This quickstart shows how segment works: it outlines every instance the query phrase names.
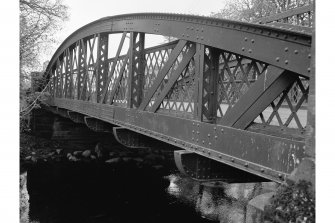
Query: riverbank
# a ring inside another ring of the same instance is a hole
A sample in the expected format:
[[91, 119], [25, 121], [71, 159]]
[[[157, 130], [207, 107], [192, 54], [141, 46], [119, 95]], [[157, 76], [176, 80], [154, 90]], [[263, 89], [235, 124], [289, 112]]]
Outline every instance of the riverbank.
[[84, 146], [80, 145], [76, 145], [68, 141], [50, 140], [34, 136], [28, 133], [20, 133], [20, 172], [24, 171], [28, 166], [36, 163], [71, 162], [99, 162], [112, 165], [124, 162], [134, 163], [139, 169], [145, 166], [166, 171], [170, 169], [177, 172], [174, 162], [173, 155], [173, 151], [165, 148], [153, 149], [129, 149], [121, 145], [115, 145], [107, 146], [98, 142], [97, 144], [92, 146], [88, 145]]

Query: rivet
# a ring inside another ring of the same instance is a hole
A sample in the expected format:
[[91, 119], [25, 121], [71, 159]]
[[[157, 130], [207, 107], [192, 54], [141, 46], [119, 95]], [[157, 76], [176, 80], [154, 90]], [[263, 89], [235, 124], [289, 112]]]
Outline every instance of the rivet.
[[249, 39], [246, 37], [245, 36], [244, 41], [247, 41]]
[[193, 136], [192, 141], [194, 141], [194, 137]]
[[198, 142], [200, 140], [198, 139], [195, 141]]
[[262, 168], [261, 171], [262, 172], [266, 171]]
[[202, 143], [204, 144], [205, 142], [203, 139]]
[[186, 36], [189, 37], [189, 35]]
[[222, 155], [219, 155], [219, 158], [222, 159]]
[[308, 58], [311, 58], [311, 54], [308, 54]]
[[245, 49], [246, 48], [242, 47], [242, 51], [245, 51]]
[[288, 52], [288, 47], [286, 47], [285, 50], [285, 52]]
[[210, 137], [210, 134], [208, 134], [208, 137]]
[[214, 130], [216, 130], [216, 127], [214, 127]]
[[295, 49], [294, 54], [298, 54], [298, 50], [296, 50]]
[[215, 139], [219, 138], [217, 137], [219, 136], [215, 136]]
[[254, 43], [256, 41], [253, 39], [252, 38], [251, 43]]
[[251, 53], [252, 53], [252, 50], [250, 48], [248, 52]]
[[307, 71], [310, 72], [311, 70], [311, 68], [308, 68]]
[[197, 131], [197, 135], [198, 134], [201, 132]]
[[285, 64], [288, 64], [288, 60], [285, 60]]
[[188, 29], [189, 29], [189, 27], [185, 28]]
[[192, 134], [193, 133], [196, 131], [192, 130]]
[[248, 167], [248, 163], [245, 163], [244, 166], [247, 167]]
[[199, 124], [196, 125], [199, 127]]
[[209, 142], [209, 146], [211, 146], [211, 142]]
[[221, 132], [223, 132], [224, 131], [222, 127]]
[[205, 39], [203, 38], [205, 37], [201, 37], [201, 40]]
[[209, 155], [212, 153], [208, 152], [208, 156]]
[[278, 177], [281, 178], [282, 178], [282, 174], [278, 174]]
[[183, 37], [186, 35], [182, 34]]
[[279, 62], [280, 58], [278, 57], [276, 57], [276, 61]]

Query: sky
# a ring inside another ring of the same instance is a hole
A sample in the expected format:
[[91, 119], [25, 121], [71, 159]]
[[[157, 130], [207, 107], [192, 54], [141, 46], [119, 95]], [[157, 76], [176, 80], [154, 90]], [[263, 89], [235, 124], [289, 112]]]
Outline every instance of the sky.
[[[47, 54], [42, 56], [41, 60], [43, 61], [50, 60], [53, 54], [61, 43], [70, 35], [79, 28], [91, 22], [107, 16], [110, 16], [123, 14], [145, 12], [153, 12], [176, 13], [204, 15], [208, 16], [213, 12], [217, 12], [223, 7], [225, 0], [163, 0], [165, 1], [157, 0], [95, 0], [91, 1], [73, 0], [63, 0], [63, 3], [69, 7], [69, 21], [64, 22], [62, 30], [55, 35], [59, 43], [52, 46], [50, 50], [48, 50]], [[148, 41], [156, 42], [155, 44], [162, 41], [162, 39], [152, 39]]]
[[63, 0], [63, 3], [69, 7], [69, 11], [70, 17], [69, 21], [64, 24], [64, 29], [60, 37], [66, 37], [80, 27], [88, 23], [106, 16], [110, 16], [122, 14], [142, 12], [151, 12], [180, 13], [204, 15], [208, 15], [212, 12], [216, 12], [223, 7], [225, 0], [163, 0], [165, 1], [157, 0], [96, 0], [92, 1], [72, 0]]

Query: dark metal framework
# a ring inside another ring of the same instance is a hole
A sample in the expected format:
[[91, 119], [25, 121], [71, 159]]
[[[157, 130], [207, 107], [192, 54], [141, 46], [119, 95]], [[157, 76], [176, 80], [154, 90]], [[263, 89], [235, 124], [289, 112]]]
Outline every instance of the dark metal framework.
[[[311, 33], [288, 30], [282, 28], [195, 16], [152, 13], [141, 13], [102, 18], [81, 28], [68, 37], [56, 51], [47, 68], [46, 73], [50, 80], [49, 89], [51, 96], [50, 105], [68, 110], [75, 121], [74, 112], [95, 118], [174, 145], [184, 149], [272, 180], [282, 182], [294, 169], [304, 157], [307, 112], [306, 107], [308, 99], [311, 56]], [[176, 41], [145, 49], [145, 34], [165, 35], [176, 37]], [[122, 33], [119, 45], [114, 58], [108, 58], [108, 45], [110, 35]], [[129, 49], [125, 55], [121, 55], [122, 48], [127, 37], [129, 38]]]

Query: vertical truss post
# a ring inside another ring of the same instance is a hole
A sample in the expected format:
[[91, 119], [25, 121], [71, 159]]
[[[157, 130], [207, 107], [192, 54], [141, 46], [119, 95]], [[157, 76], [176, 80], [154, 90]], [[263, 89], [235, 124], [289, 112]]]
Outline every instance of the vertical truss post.
[[97, 54], [97, 62], [96, 60], [97, 66], [97, 76], [96, 89], [97, 101], [98, 103], [101, 99], [103, 92], [104, 89], [107, 84], [108, 66], [108, 60], [107, 62], [108, 56], [108, 33], [103, 33], [99, 35], [99, 37]]
[[209, 55], [208, 68], [206, 72], [205, 73], [206, 78], [209, 82], [205, 84], [209, 84], [208, 85], [204, 85], [204, 88], [207, 87], [206, 92], [207, 90], [208, 100], [208, 118], [207, 116], [208, 121], [215, 123], [217, 115], [217, 93], [218, 95], [217, 85], [219, 73], [219, 55], [220, 57], [219, 51], [215, 48], [209, 48]]
[[66, 59], [65, 72], [65, 77], [64, 94], [65, 98], [71, 97], [71, 80], [72, 72], [71, 74], [72, 60], [72, 56], [73, 54], [71, 49], [69, 47], [66, 52], [65, 59]]
[[143, 81], [144, 77], [145, 65], [145, 56], [144, 51], [145, 35], [144, 33], [130, 32], [130, 50], [129, 65], [128, 88], [127, 107], [130, 108], [135, 107], [139, 107], [142, 101], [143, 93], [143, 86], [144, 82]]
[[198, 44], [197, 42], [196, 46], [195, 65], [195, 71], [198, 77], [199, 77], [197, 81], [196, 80], [196, 85], [194, 95], [195, 93], [194, 111], [194, 115], [196, 119], [196, 120], [201, 121], [203, 120], [202, 110], [202, 106], [203, 84], [203, 80], [204, 68], [203, 70], [204, 62], [204, 50], [205, 48], [203, 44]]
[[56, 72], [56, 80], [55, 97], [60, 97], [61, 93], [60, 94], [61, 88], [61, 64], [59, 60], [59, 58], [57, 59]]
[[196, 69], [199, 69], [198, 92], [198, 105], [197, 120], [203, 121], [203, 115], [208, 120], [205, 120], [212, 123], [216, 121], [217, 103], [217, 86], [219, 67], [219, 51], [214, 48], [208, 48], [202, 45], [203, 46], [199, 46], [199, 56], [197, 57], [197, 61]]
[[87, 85], [85, 79], [84, 81], [84, 77], [86, 73], [87, 68], [86, 61], [87, 55], [86, 51], [87, 47], [87, 42], [83, 40], [79, 40], [78, 61], [78, 66], [77, 71], [78, 69], [77, 84], [77, 99], [82, 100], [84, 100], [86, 97], [86, 91]]
[[70, 82], [69, 87], [70, 85], [69, 92], [69, 98], [74, 99], [74, 92], [75, 92], [73, 80], [74, 72], [73, 73], [74, 68], [74, 64], [76, 59], [76, 44], [72, 49], [71, 47], [70, 54]]
[[[66, 60], [65, 51], [62, 55], [61, 65], [60, 70], [60, 79], [61, 77], [60, 81], [61, 85], [60, 83], [60, 92], [59, 90], [60, 94], [59, 97], [63, 98], [65, 94], [64, 93], [65, 86], [65, 82], [64, 78], [65, 79], [66, 72], [65, 68], [66, 70], [65, 64]], [[64, 69], [64, 74], [63, 71], [63, 67]]]
[[52, 97], [56, 97], [56, 80], [57, 82], [56, 69], [57, 69], [55, 65], [54, 65], [51, 70], [51, 75], [53, 76], [51, 76], [53, 79], [52, 86], [53, 84], [52, 88], [52, 92], [50, 92]]

